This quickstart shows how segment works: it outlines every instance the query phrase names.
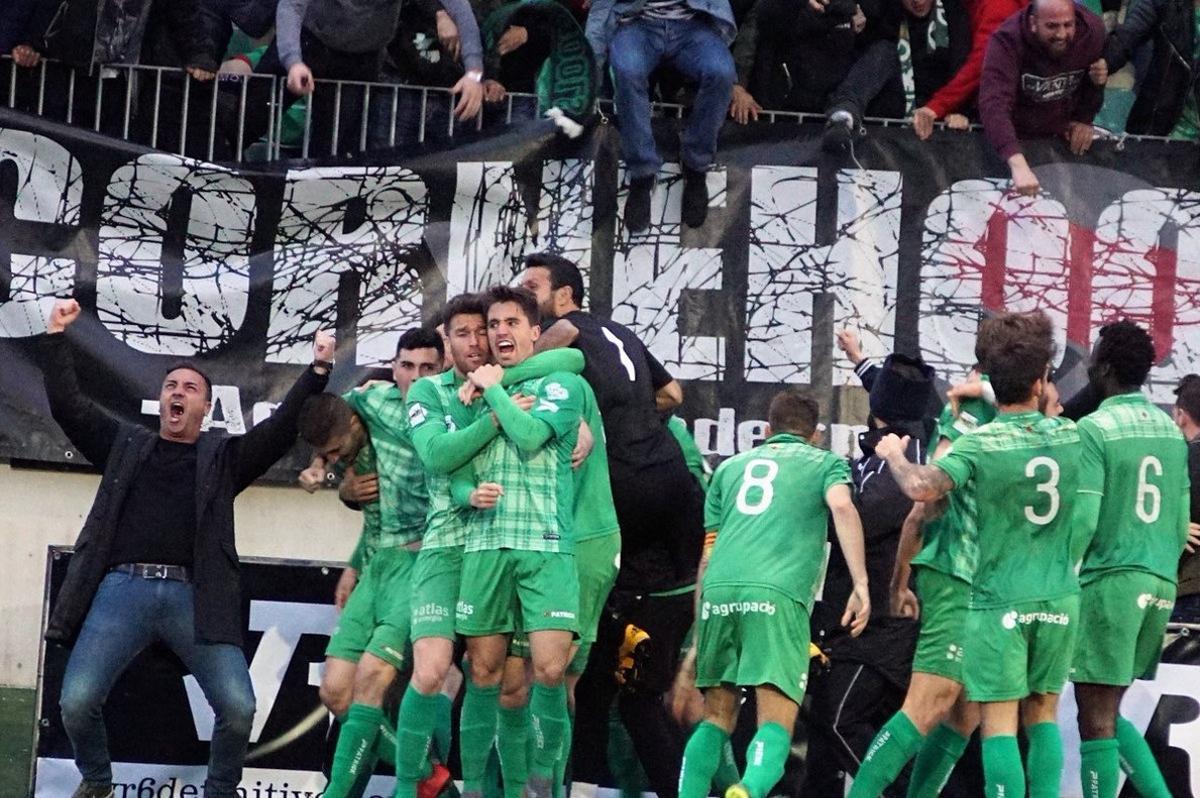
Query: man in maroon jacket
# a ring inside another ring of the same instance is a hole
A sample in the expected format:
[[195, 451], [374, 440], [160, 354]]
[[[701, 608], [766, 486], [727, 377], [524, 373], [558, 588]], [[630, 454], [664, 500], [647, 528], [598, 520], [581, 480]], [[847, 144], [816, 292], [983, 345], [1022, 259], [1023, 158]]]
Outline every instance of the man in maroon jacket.
[[1102, 56], [1106, 33], [1102, 18], [1069, 0], [1035, 0], [1028, 7], [1008, 18], [991, 37], [985, 57], [978, 104], [986, 135], [996, 151], [1009, 163], [1015, 190], [1024, 195], [1035, 195], [1041, 188], [1021, 149], [1020, 138], [1065, 137], [1073, 154], [1081, 154], [1089, 148], [1094, 134], [1092, 123], [1104, 100], [1103, 87], [1092, 80], [1088, 68]]

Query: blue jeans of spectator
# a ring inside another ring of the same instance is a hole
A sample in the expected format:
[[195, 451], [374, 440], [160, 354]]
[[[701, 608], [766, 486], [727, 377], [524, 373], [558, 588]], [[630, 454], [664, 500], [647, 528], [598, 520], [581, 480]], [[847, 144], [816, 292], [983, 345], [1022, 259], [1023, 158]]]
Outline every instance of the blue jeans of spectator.
[[669, 63], [686, 78], [697, 83], [696, 98], [680, 138], [680, 157], [685, 167], [695, 170], [705, 170], [713, 163], [719, 131], [729, 108], [736, 71], [728, 45], [722, 41], [717, 29], [702, 17], [681, 20], [637, 18], [620, 24], [609, 48], [609, 59], [613, 70], [615, 107], [619, 118], [622, 152], [632, 178], [656, 175], [662, 162], [656, 148], [651, 126], [650, 75], [660, 64]]
[[112, 571], [103, 578], [67, 663], [60, 700], [62, 719], [84, 782], [105, 785], [113, 780], [102, 707], [115, 681], [139, 652], [154, 642], [164, 642], [180, 659], [196, 679], [215, 714], [205, 795], [209, 798], [229, 798], [236, 796], [255, 711], [255, 699], [243, 650], [231, 644], [199, 644], [195, 638], [192, 584], [180, 581], [144, 578]]

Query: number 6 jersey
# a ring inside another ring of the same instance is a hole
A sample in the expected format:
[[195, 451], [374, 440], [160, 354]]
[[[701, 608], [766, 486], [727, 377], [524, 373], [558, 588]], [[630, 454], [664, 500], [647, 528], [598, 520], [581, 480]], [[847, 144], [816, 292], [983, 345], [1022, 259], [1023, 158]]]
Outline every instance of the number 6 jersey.
[[949, 452], [932, 464], [950, 476], [956, 493], [964, 490], [966, 512], [974, 513], [978, 555], [969, 607], [981, 609], [1057, 598], [1079, 592], [1072, 547], [1071, 511], [1079, 485], [1080, 439], [1076, 424], [1064, 418], [1048, 418], [1035, 411], [999, 414], [992, 422], [958, 439]]
[[1100, 519], [1084, 555], [1080, 579], [1085, 584], [1111, 570], [1134, 570], [1147, 572], [1174, 583], [1179, 559], [1185, 545], [1190, 514], [1190, 495], [1186, 441], [1170, 417], [1137, 392], [1108, 397], [1097, 410], [1078, 422], [1082, 446], [1079, 492], [1100, 495]]
[[705, 510], [705, 528], [719, 530], [703, 582], [704, 589], [719, 586], [754, 586], [772, 588], [801, 603], [810, 610], [824, 561], [828, 524], [827, 491], [835, 485], [852, 483], [846, 460], [795, 435], [782, 433], [772, 436], [759, 447], [727, 459], [718, 468], [710, 481]]

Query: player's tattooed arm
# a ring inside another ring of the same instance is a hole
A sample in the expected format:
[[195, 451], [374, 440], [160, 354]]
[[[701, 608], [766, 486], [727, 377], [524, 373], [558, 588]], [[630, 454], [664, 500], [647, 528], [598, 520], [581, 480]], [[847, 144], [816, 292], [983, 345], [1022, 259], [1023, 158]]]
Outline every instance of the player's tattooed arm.
[[938, 500], [953, 489], [954, 483], [946, 473], [939, 468], [909, 462], [905, 456], [909, 441], [908, 435], [902, 438], [890, 433], [876, 445], [876, 454], [886, 460], [894, 478], [906, 496], [915, 501], [930, 502]]

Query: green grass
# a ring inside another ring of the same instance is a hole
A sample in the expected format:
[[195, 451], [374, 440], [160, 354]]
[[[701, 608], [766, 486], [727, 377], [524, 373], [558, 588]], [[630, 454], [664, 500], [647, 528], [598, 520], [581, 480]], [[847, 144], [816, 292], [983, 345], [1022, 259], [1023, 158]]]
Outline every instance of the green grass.
[[29, 776], [32, 753], [32, 744], [35, 713], [35, 691], [30, 689], [0, 688], [0, 796], [27, 796], [29, 792]]

